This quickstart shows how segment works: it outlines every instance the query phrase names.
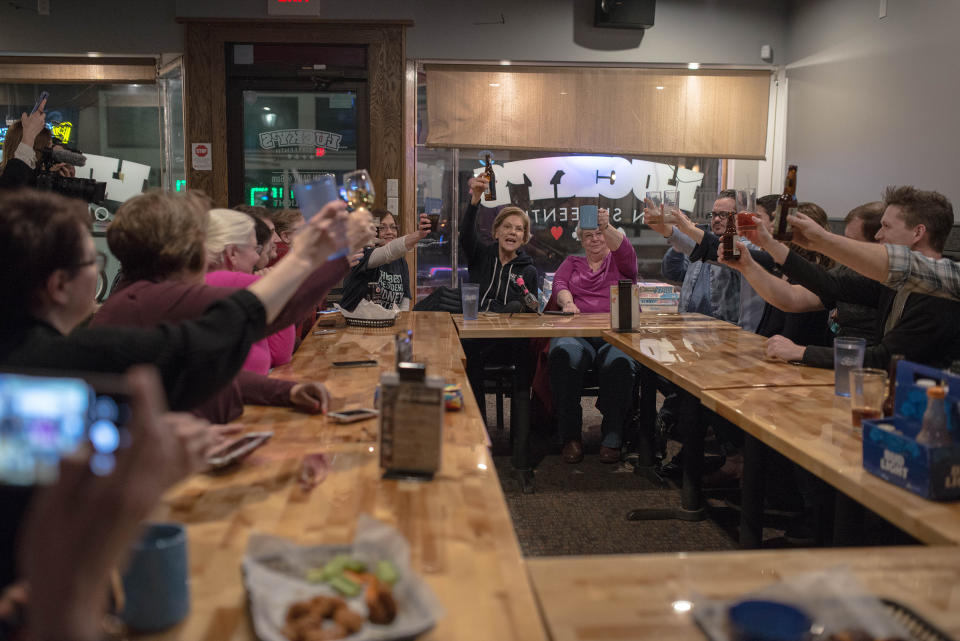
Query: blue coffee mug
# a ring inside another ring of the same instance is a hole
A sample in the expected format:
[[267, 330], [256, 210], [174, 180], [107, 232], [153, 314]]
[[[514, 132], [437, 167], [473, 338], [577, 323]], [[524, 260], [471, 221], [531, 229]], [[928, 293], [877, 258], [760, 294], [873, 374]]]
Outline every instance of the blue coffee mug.
[[141, 540], [134, 545], [128, 568], [123, 578], [125, 601], [121, 618], [131, 630], [149, 632], [161, 630], [177, 624], [186, 617], [190, 610], [189, 571], [186, 529], [181, 523], [149, 523]]

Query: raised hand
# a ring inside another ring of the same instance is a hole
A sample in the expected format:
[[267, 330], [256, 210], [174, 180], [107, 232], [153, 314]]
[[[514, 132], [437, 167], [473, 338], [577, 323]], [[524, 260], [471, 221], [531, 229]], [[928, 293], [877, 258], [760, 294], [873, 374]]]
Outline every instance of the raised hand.
[[739, 258], [726, 258], [722, 242], [718, 248], [718, 262], [726, 266], [741, 272], [745, 272], [756, 264], [751, 255], [747, 247], [738, 240], [734, 241], [740, 252]]
[[352, 212], [346, 219], [346, 234], [348, 246], [352, 252], [360, 251], [363, 247], [374, 244], [376, 236], [376, 230], [372, 216], [366, 209]]
[[643, 222], [652, 229], [664, 237], [669, 237], [672, 232], [673, 225], [665, 222], [661, 208], [656, 205], [649, 199], [644, 199], [644, 209]]
[[40, 104], [38, 108], [32, 115], [22, 111], [21, 120], [21, 124], [23, 128], [22, 139], [22, 143], [32, 147], [36, 136], [45, 127], [45, 106], [47, 101], [45, 98]]
[[489, 182], [483, 175], [471, 178], [468, 183], [469, 188], [471, 195], [471, 204], [478, 204], [483, 194], [487, 189]]
[[348, 246], [347, 233], [347, 223], [348, 217], [345, 203], [339, 200], [328, 202], [309, 222], [302, 226], [294, 238], [291, 253], [315, 266], [321, 265], [332, 255]]
[[793, 242], [801, 247], [817, 250], [831, 233], [804, 214], [798, 212], [787, 217], [790, 223], [793, 231]]
[[609, 210], [605, 208], [599, 208], [598, 211], [597, 222], [598, 220], [598, 230], [603, 231], [608, 227], [610, 223], [610, 217]]

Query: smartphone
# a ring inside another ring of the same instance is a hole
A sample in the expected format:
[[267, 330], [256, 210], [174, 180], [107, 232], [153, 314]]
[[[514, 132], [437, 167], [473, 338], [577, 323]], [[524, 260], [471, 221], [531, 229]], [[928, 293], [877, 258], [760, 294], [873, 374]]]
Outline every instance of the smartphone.
[[0, 372], [0, 484], [27, 486], [50, 484], [58, 479], [60, 459], [84, 455], [96, 475], [109, 475], [115, 467], [118, 451], [129, 446], [131, 436], [128, 429], [131, 414], [129, 393], [124, 377], [102, 374], [63, 374], [11, 372]]
[[579, 208], [579, 225], [581, 229], [587, 229], [592, 230], [598, 228], [598, 207], [595, 205], [581, 205]]
[[344, 361], [334, 362], [331, 364], [335, 367], [347, 368], [350, 367], [373, 367], [378, 365], [378, 362], [375, 360], [357, 360], [355, 361]]
[[328, 412], [327, 416], [339, 423], [348, 423], [378, 416], [379, 412], [374, 409], [361, 408], [361, 409], [342, 410], [335, 412]]
[[207, 455], [207, 462], [213, 470], [222, 469], [237, 463], [248, 456], [252, 452], [266, 443], [273, 435], [273, 431], [246, 433]]
[[33, 108], [30, 113], [30, 115], [34, 114], [40, 107], [44, 100], [45, 100], [49, 97], [49, 93], [46, 91], [42, 91], [39, 96]]
[[569, 316], [574, 315], [574, 312], [565, 311], [561, 310], [544, 310], [544, 314], [556, 315]]

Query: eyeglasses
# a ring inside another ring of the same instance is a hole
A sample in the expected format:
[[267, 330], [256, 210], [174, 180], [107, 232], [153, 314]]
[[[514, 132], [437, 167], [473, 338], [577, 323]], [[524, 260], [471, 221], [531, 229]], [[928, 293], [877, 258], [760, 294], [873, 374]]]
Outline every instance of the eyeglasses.
[[93, 259], [78, 263], [73, 266], [74, 269], [78, 269], [89, 266], [95, 265], [98, 271], [104, 270], [107, 259], [106, 255], [102, 251], [98, 251]]
[[389, 224], [391, 225], [382, 225], [377, 228], [381, 232], [390, 231], [394, 231], [395, 232], [399, 230], [398, 226], [394, 224]]
[[728, 216], [737, 213], [733, 211], [712, 211], [710, 214], [712, 218], [724, 218]]

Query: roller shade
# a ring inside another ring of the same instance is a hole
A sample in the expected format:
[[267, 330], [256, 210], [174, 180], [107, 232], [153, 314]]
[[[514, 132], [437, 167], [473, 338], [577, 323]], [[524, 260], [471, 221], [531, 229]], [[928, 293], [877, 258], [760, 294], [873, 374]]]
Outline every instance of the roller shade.
[[663, 156], [763, 159], [765, 153], [770, 71], [687, 70], [619, 68], [426, 65], [428, 147], [492, 148]]

